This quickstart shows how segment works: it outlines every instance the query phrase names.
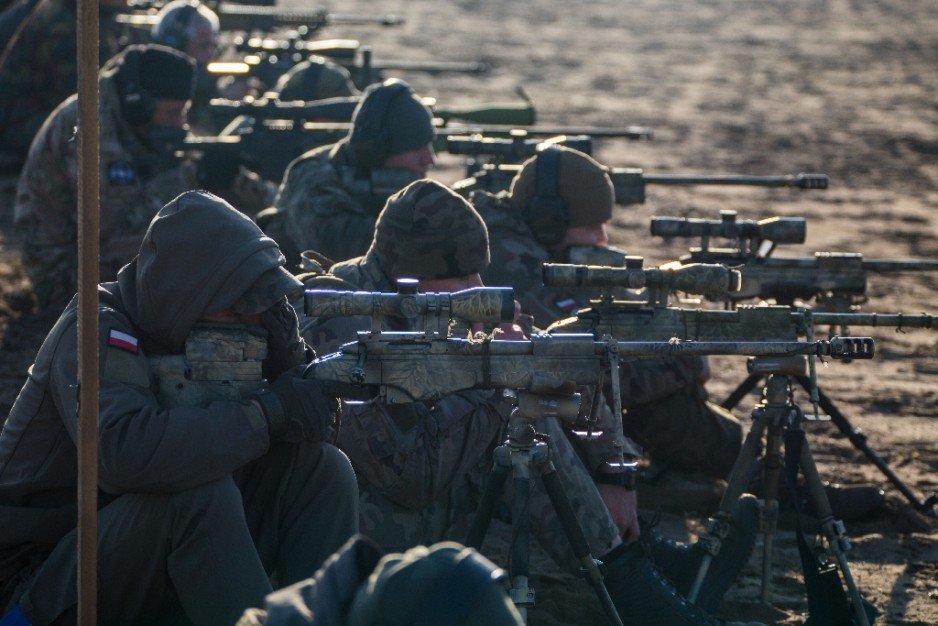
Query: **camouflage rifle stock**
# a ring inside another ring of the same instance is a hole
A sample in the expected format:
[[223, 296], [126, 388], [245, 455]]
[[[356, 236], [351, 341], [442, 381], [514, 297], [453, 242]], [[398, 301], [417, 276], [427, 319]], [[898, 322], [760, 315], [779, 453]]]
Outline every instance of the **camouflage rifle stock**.
[[[385, 294], [307, 289], [304, 300], [310, 317], [372, 314], [372, 331], [359, 333], [359, 340], [343, 345], [338, 353], [315, 360], [308, 370], [306, 376], [360, 388], [378, 388], [385, 402], [432, 401], [463, 389], [529, 389], [545, 379], [582, 385], [596, 384], [604, 357], [608, 361], [610, 351], [618, 358], [660, 358], [669, 356], [713, 354], [782, 357], [800, 355], [831, 356], [835, 358], [873, 358], [873, 344], [870, 338], [834, 338], [829, 341], [684, 341], [678, 340], [598, 341], [589, 333], [538, 335], [527, 341], [514, 341], [459, 339], [449, 335], [448, 319], [459, 316], [466, 321], [487, 322], [510, 319], [513, 312], [513, 292], [509, 289], [482, 288], [451, 294], [417, 294], [414, 280], [402, 292]], [[425, 324], [423, 330], [385, 331], [380, 320], [389, 314]]]

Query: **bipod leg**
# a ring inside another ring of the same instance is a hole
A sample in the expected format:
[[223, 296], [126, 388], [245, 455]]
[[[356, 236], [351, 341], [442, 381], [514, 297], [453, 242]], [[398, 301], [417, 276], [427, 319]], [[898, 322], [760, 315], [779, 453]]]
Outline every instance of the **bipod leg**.
[[541, 478], [546, 491], [576, 558], [580, 561], [585, 579], [593, 587], [610, 622], [618, 626], [623, 624], [603, 581], [603, 576], [597, 561], [591, 553], [585, 535], [562, 485], [552, 461], [549, 461], [541, 467]]
[[803, 443], [799, 462], [810, 497], [820, 518], [821, 530], [827, 540], [830, 549], [836, 558], [849, 593], [855, 619], [858, 626], [869, 626], [869, 621], [865, 612], [861, 596], [851, 573], [846, 557], [846, 552], [850, 547], [843, 523], [839, 520], [834, 520], [829, 502], [814, 459], [806, 439]]
[[510, 450], [508, 444], [504, 443], [497, 447], [494, 452], [493, 468], [486, 482], [484, 492], [466, 539], [466, 545], [480, 551], [499, 500], [502, 496], [511, 465]]
[[748, 486], [752, 467], [761, 453], [762, 439], [768, 424], [766, 412], [757, 406], [752, 413], [752, 423], [732, 469], [727, 478], [727, 486], [722, 497], [717, 511], [708, 523], [706, 533], [700, 537], [698, 543], [705, 551], [695, 579], [687, 596], [690, 602], [695, 603], [705, 578], [714, 557], [719, 554], [723, 540], [727, 535], [730, 529], [729, 521], [737, 502]]
[[739, 384], [733, 392], [721, 403], [721, 407], [728, 410], [735, 408], [744, 397], [756, 388], [763, 378], [761, 374], [750, 374], [743, 382]]
[[[929, 517], [938, 517], [935, 507], [938, 502], [938, 494], [931, 494], [924, 501], [916, 495], [879, 455], [867, 445], [867, 436], [858, 428], [854, 427], [829, 397], [822, 390], [818, 389], [819, 405], [843, 435], [847, 437], [851, 444], [865, 456], [900, 492], [915, 509]], [[810, 381], [805, 377], [797, 377], [799, 384], [807, 391], [810, 387]]]
[[764, 460], [763, 485], [763, 495], [764, 505], [760, 514], [759, 527], [764, 536], [762, 569], [761, 600], [764, 604], [769, 604], [772, 571], [774, 540], [777, 528], [779, 506], [778, 499], [778, 488], [780, 471], [782, 466], [782, 428], [781, 424], [774, 423], [769, 425], [766, 440], [766, 452]]
[[529, 566], [530, 512], [529, 508], [530, 498], [530, 474], [531, 450], [519, 450], [512, 453], [512, 472], [513, 490], [511, 520], [512, 530], [509, 571], [511, 582], [509, 596], [527, 624], [527, 608], [534, 606], [534, 591], [529, 585]]

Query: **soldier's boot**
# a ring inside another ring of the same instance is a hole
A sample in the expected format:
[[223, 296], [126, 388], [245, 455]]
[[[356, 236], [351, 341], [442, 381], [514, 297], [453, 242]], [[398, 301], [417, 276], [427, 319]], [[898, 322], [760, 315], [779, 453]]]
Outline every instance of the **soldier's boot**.
[[[708, 612], [714, 612], [718, 607], [725, 593], [737, 579], [753, 552], [758, 526], [758, 501], [753, 495], [745, 494], [738, 502], [730, 521], [731, 527], [727, 537], [723, 540], [720, 552], [711, 563], [697, 599], [696, 604]], [[697, 543], [687, 544], [663, 537], [652, 529], [643, 528], [640, 541], [647, 545], [654, 564], [670, 581], [680, 593], [687, 594], [695, 579], [704, 553]]]
[[629, 545], [623, 544], [604, 557], [606, 568], [605, 586], [625, 626], [763, 626], [756, 623], [743, 625], [737, 622], [725, 622], [717, 620], [700, 608], [688, 602], [653, 565], [647, 553], [647, 548], [639, 541]]

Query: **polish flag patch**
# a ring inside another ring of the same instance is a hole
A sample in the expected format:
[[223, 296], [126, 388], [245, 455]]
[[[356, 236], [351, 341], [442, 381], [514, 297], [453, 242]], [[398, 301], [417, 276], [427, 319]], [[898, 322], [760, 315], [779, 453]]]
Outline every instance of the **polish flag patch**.
[[126, 333], [113, 329], [111, 329], [109, 333], [108, 345], [112, 347], [118, 348], [134, 354], [138, 354], [138, 339]]

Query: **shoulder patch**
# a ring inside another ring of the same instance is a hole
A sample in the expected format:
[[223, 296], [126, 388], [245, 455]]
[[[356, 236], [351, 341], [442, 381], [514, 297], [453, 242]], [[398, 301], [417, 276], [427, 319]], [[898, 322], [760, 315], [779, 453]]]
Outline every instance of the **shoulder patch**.
[[136, 180], [136, 174], [132, 164], [127, 161], [118, 161], [109, 165], [108, 170], [108, 178], [110, 183], [117, 186], [125, 186], [133, 184]]
[[138, 339], [129, 334], [113, 329], [109, 330], [108, 345], [128, 352], [135, 355], [139, 353]]

